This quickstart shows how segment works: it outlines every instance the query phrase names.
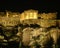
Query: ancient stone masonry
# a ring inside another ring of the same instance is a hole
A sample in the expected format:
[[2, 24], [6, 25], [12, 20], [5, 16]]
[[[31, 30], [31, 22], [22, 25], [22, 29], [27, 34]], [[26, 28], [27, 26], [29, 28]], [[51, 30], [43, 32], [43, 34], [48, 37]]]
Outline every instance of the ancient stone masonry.
[[8, 37], [7, 38], [9, 39], [4, 39], [4, 36], [3, 35], [2, 36], [0, 32], [0, 39], [3, 43], [4, 40], [5, 42], [16, 41], [20, 43], [21, 44], [22, 42], [23, 45], [22, 48], [23, 48], [23, 46], [28, 46], [30, 47], [28, 48], [36, 48], [38, 46], [40, 47], [38, 48], [42, 47], [40, 48], [44, 47], [42, 48], [46, 47], [45, 48], [49, 46], [52, 47], [50, 46], [54, 47], [57, 43], [59, 46], [58, 41], [59, 37], [60, 39], [60, 20], [55, 19], [57, 18], [57, 14], [59, 14], [57, 12], [51, 13], [52, 12], [48, 13], [39, 13], [38, 10], [34, 10], [30, 9], [31, 10], [26, 10], [23, 12], [22, 13], [14, 12], [7, 11], [5, 15], [3, 12], [3, 15], [0, 15], [0, 24], [1, 28], [0, 26], [1, 29], [0, 30], [4, 30], [1, 32], [6, 32], [4, 34], [10, 34], [8, 33], [13, 34]]
[[43, 19], [56, 19], [57, 15], [56, 17], [57, 12], [55, 13], [45, 13], [39, 14], [39, 17]]

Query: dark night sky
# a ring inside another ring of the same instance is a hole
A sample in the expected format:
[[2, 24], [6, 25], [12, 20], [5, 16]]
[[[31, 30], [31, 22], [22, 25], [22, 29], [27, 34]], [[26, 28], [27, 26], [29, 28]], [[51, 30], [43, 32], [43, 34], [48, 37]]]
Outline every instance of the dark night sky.
[[25, 0], [26, 1], [22, 0], [18, 1], [20, 0], [14, 0], [10, 1], [12, 0], [8, 1], [10, 0], [6, 1], [7, 0], [3, 1], [0, 1], [0, 10], [5, 10], [18, 11], [20, 12], [26, 9], [36, 9], [42, 11], [50, 11], [48, 10], [53, 11], [59, 10], [58, 9], [58, 4], [59, 6], [58, 1], [59, 0], [55, 1], [49, 0], [50, 1], [46, 0], [45, 1], [41, 0], [40, 1], [34, 0], [27, 0], [29, 1]]
[[25, 0], [14, 0], [10, 1], [12, 0], [8, 1], [10, 0], [6, 1], [7, 0], [3, 1], [4, 0], [0, 1], [0, 11], [6, 11], [4, 10], [14, 11], [23, 12], [25, 10], [31, 9], [35, 9], [39, 11], [40, 12], [56, 12], [56, 10], [59, 14], [60, 13], [59, 10], [60, 12], [59, 5], [60, 5], [58, 0], [53, 1], [55, 0], [43, 0], [45, 1], [41, 0], [27, 0], [29, 1]]

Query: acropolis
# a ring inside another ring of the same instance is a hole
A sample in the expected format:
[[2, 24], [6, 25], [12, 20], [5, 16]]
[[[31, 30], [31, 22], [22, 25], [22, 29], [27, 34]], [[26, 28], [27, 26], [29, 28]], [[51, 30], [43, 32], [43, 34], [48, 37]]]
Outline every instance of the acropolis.
[[[57, 46], [60, 46], [60, 41], [59, 43], [60, 37], [60, 19], [58, 20], [57, 21], [57, 16], [58, 12], [52, 12], [54, 13], [50, 12], [48, 13], [42, 12], [44, 13], [39, 13], [39, 11], [37, 10], [29, 9], [31, 10], [26, 10], [23, 12], [22, 13], [18, 12], [14, 12], [8, 11], [4, 12], [0, 12], [0, 42], [2, 46], [0, 47], [2, 48], [3, 44], [4, 46], [8, 46], [8, 48], [9, 48], [10, 45], [14, 46], [13, 45], [12, 43], [15, 43], [13, 44], [18, 43], [18, 47], [16, 48], [24, 48], [22, 47], [27, 48], [38, 48], [37, 46], [39, 46], [39, 48], [44, 48], [48, 47], [47, 48], [51, 47], [50, 48], [52, 47], [53, 48]], [[11, 41], [11, 45], [10, 43]]]

